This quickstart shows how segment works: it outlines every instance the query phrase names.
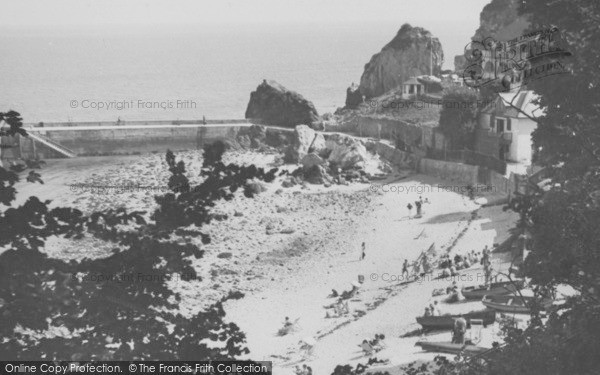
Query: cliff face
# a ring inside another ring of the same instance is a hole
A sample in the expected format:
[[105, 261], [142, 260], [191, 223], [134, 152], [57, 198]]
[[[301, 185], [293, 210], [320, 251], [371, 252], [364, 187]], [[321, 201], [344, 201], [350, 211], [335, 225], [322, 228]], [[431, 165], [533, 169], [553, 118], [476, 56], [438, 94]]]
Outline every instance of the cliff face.
[[503, 41], [507, 41], [515, 38], [523, 34], [525, 29], [530, 25], [527, 18], [518, 14], [519, 0], [493, 0], [485, 6], [480, 14], [480, 27], [476, 30], [475, 34], [471, 39], [480, 41], [488, 37], [492, 37], [496, 40]]
[[263, 124], [291, 127], [302, 124], [313, 126], [320, 120], [317, 111], [312, 103], [296, 92], [291, 91], [274, 81], [269, 81], [265, 80], [251, 94], [244, 118], [256, 120]]
[[[430, 58], [432, 62], [432, 74], [439, 74], [443, 61], [443, 53], [441, 45], [438, 39], [432, 36], [430, 32], [420, 27], [413, 27], [408, 24], [404, 24], [393, 39], [378, 53], [374, 55], [366, 65], [360, 83], [359, 91], [368, 98], [378, 96], [397, 87], [403, 82], [412, 76], [425, 75], [430, 73]], [[430, 50], [433, 55], [430, 57]]]
[[[471, 39], [473, 41], [482, 41], [487, 38], [490, 37], [498, 41], [508, 41], [524, 34], [529, 24], [526, 17], [518, 14], [519, 0], [493, 0], [483, 8], [480, 14], [480, 25]], [[459, 71], [466, 68], [466, 60], [462, 54], [455, 56], [455, 70]], [[465, 44], [469, 43], [466, 40]]]

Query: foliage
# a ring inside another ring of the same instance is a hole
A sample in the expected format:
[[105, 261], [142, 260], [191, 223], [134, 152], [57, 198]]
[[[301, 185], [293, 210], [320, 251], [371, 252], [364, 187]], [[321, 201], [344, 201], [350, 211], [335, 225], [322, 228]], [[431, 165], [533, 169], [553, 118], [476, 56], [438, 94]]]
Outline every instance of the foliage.
[[473, 136], [478, 110], [478, 95], [476, 91], [466, 87], [455, 86], [445, 90], [442, 100], [443, 105], [440, 114], [439, 125], [444, 135], [450, 139], [451, 144], [451, 148], [456, 150], [465, 148], [472, 149], [474, 139]]
[[483, 374], [587, 374], [598, 373], [600, 366], [600, 252], [600, 126], [600, 106], [597, 101], [600, 96], [600, 27], [600, 2], [593, 0], [523, 0], [520, 11], [530, 17], [532, 31], [557, 26], [572, 57], [561, 61], [570, 73], [547, 77], [530, 83], [527, 89], [532, 89], [541, 97], [539, 104], [547, 111], [538, 121], [538, 127], [533, 136], [538, 153], [538, 159], [550, 174], [551, 182], [548, 189], [534, 189], [529, 195], [518, 197], [510, 206], [521, 214], [525, 225], [532, 236], [531, 252], [525, 261], [523, 272], [532, 280], [537, 295], [554, 295], [559, 284], [571, 286], [577, 292], [543, 319], [534, 311], [530, 325], [524, 330], [505, 327], [506, 345], [490, 356], [488, 369]]
[[[131, 360], [138, 359], [187, 360], [232, 359], [247, 352], [244, 335], [235, 324], [224, 322], [223, 300], [241, 297], [233, 294], [193, 317], [184, 317], [176, 311], [181, 298], [168, 287], [168, 280], [176, 276], [192, 284], [200, 279], [192, 265], [192, 259], [202, 257], [203, 251], [191, 242], [191, 236], [200, 236], [202, 243], [209, 243], [210, 237], [199, 230], [211, 220], [211, 209], [219, 199], [231, 199], [236, 190], [245, 188], [251, 179], [272, 180], [276, 170], [268, 172], [256, 167], [225, 166], [220, 160], [222, 153], [217, 145], [209, 163], [204, 163], [202, 183], [192, 187], [185, 175], [185, 165], [169, 151], [166, 160], [172, 175], [169, 181], [170, 194], [155, 197], [158, 207], [148, 223], [141, 212], [127, 212], [124, 208], [85, 215], [75, 208], [49, 208], [50, 202], [31, 197], [21, 206], [8, 208], [0, 213], [0, 247], [10, 247], [0, 254], [0, 357], [27, 360]], [[43, 251], [45, 241], [52, 236], [80, 238], [92, 236], [114, 244], [113, 254], [104, 258], [65, 261], [48, 257]], [[15, 183], [19, 181], [18, 173], [0, 167], [0, 203], [10, 206], [16, 195]], [[12, 111], [0, 116], [10, 127], [4, 135], [25, 134], [19, 114]]]
[[[385, 361], [380, 360], [375, 357], [368, 359], [367, 364], [358, 363], [354, 368], [348, 364], [344, 365], [337, 365], [332, 374], [333, 375], [359, 375], [366, 374], [368, 369], [373, 365], [376, 365], [381, 363], [385, 363]], [[382, 372], [376, 372], [368, 371], [369, 374], [374, 375], [389, 375], [389, 372], [380, 373]]]

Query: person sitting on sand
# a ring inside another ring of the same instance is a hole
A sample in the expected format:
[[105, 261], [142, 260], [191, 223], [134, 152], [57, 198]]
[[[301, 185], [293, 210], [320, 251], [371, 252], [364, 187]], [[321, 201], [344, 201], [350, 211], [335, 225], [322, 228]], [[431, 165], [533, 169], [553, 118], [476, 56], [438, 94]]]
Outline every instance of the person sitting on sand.
[[441, 316], [442, 314], [441, 309], [440, 309], [438, 301], [434, 301], [433, 308], [432, 307], [432, 312], [433, 316]]
[[278, 334], [281, 336], [282, 336], [286, 335], [291, 332], [294, 326], [294, 323], [290, 321], [289, 317], [285, 317], [285, 322], [284, 320], [283, 327], [279, 330]]
[[447, 268], [443, 268], [440, 274], [440, 277], [443, 278], [447, 278], [451, 277], [450, 269], [446, 267]]
[[470, 263], [469, 259], [465, 259], [463, 262], [463, 266], [466, 270], [466, 268], [470, 268], [471, 266], [471, 261]]
[[461, 262], [462, 260], [462, 256], [458, 254], [456, 254], [454, 258], [454, 262], [457, 263]]
[[340, 296], [340, 300], [349, 299], [355, 296], [357, 293], [359, 289], [359, 288], [358, 284], [354, 283], [352, 283], [352, 289], [349, 291], [344, 291]]
[[383, 341], [385, 338], [386, 337], [382, 334], [376, 334], [374, 339], [370, 341], [369, 342], [369, 343], [373, 348], [376, 351], [382, 350], [385, 346], [385, 345]]
[[447, 260], [445, 255], [443, 256], [442, 256], [440, 261], [439, 264], [440, 269], [443, 269], [448, 268], [448, 260]]
[[332, 291], [330, 295], [329, 294], [328, 298], [336, 298], [340, 295], [339, 294], [335, 289], [332, 289]]
[[422, 316], [427, 317], [431, 317], [432, 315], [431, 310], [429, 306], [428, 305], [425, 309], [424, 315]]
[[449, 271], [450, 269], [450, 272], [451, 276], [455, 276], [458, 275], [456, 268], [454, 265], [451, 265]]
[[461, 290], [458, 286], [453, 286], [453, 288], [450, 296], [448, 297], [447, 302], [451, 303], [460, 302], [464, 300], [465, 300], [465, 298]]
[[367, 339], [364, 339], [360, 346], [363, 351], [366, 355], [370, 355], [374, 353], [375, 350], [374, 350], [373, 346], [369, 343]]

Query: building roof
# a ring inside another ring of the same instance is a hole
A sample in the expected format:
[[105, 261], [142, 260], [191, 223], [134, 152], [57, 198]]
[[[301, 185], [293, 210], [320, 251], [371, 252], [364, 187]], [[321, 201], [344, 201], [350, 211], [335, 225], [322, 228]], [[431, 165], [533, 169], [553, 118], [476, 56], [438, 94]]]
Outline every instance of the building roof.
[[531, 90], [524, 91], [499, 93], [497, 98], [491, 103], [483, 109], [482, 113], [491, 114], [502, 116], [518, 118], [538, 117], [544, 114], [544, 110], [534, 103], [538, 98], [540, 97]]
[[410, 77], [409, 79], [403, 82], [403, 85], [413, 84], [417, 84], [422, 85], [422, 83], [418, 81], [415, 77]]

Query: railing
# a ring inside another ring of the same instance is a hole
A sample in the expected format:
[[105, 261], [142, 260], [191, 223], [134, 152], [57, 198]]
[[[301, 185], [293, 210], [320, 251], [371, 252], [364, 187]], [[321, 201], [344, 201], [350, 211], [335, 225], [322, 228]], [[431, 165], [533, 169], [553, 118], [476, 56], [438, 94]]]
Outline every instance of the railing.
[[507, 167], [506, 162], [491, 156], [479, 153], [469, 150], [442, 150], [430, 148], [427, 152], [427, 157], [433, 159], [446, 161], [457, 162], [484, 167], [495, 171], [503, 175], [506, 173], [506, 169]]
[[27, 136], [33, 139], [33, 140], [41, 143], [45, 145], [58, 152], [64, 156], [71, 158], [78, 155], [73, 151], [46, 137], [40, 134], [29, 132]]
[[249, 119], [214, 119], [210, 120], [198, 119], [193, 120], [131, 120], [127, 121], [123, 120], [119, 121], [100, 121], [62, 122], [50, 122], [28, 123], [24, 124], [25, 127], [41, 128], [64, 127], [100, 126], [115, 126], [138, 125], [150, 126], [155, 125], [181, 125], [210, 124], [208, 125], [217, 124], [244, 124], [249, 123]]

